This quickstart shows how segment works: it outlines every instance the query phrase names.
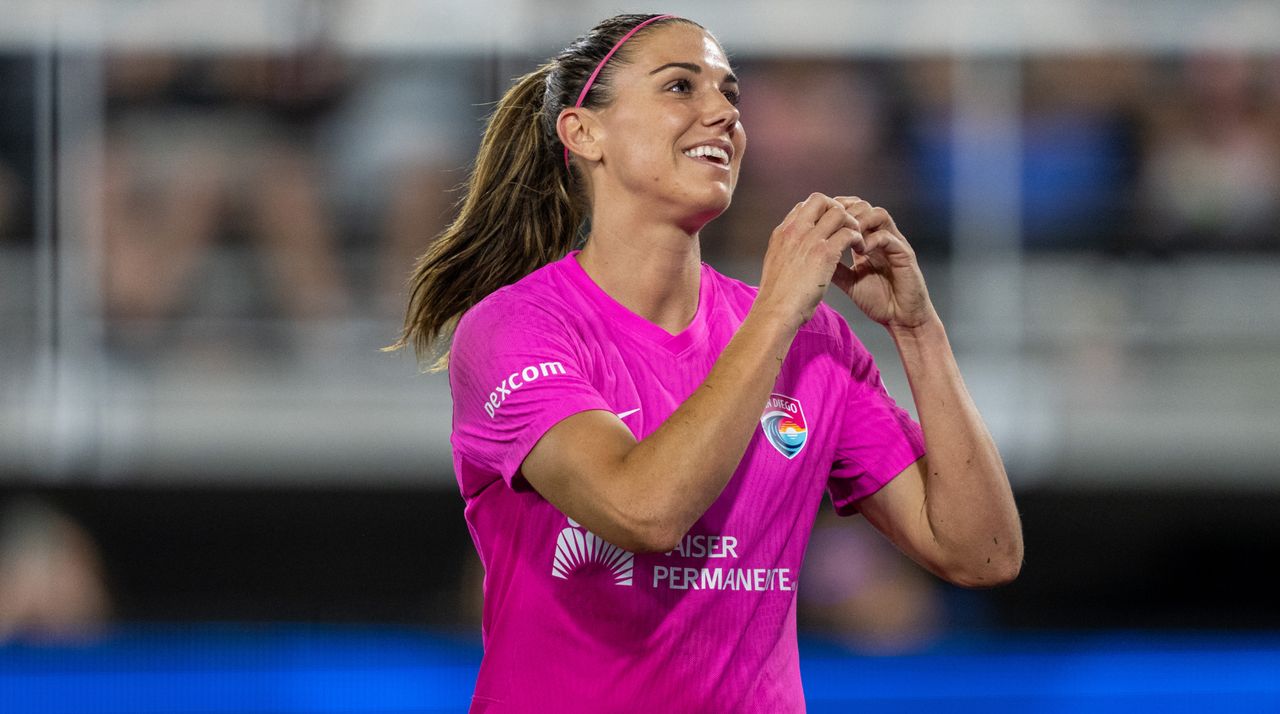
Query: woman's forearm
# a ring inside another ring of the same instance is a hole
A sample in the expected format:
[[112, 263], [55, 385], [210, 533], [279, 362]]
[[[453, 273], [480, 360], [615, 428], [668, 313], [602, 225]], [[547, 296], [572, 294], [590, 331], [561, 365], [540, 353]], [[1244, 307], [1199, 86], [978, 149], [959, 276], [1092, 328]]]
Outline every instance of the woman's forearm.
[[762, 306], [754, 308], [724, 350], [703, 383], [658, 429], [634, 446], [620, 465], [621, 475], [649, 505], [643, 510], [662, 515], [658, 543], [678, 541], [722, 492], [742, 458], [797, 329]]
[[926, 516], [942, 557], [960, 571], [980, 572], [985, 580], [996, 572], [995, 580], [1011, 580], [1021, 566], [1023, 551], [1021, 527], [1013, 496], [1001, 457], [964, 383], [942, 323], [936, 317], [915, 328], [888, 328], [897, 346], [912, 391], [928, 449], [927, 471], [924, 475]]

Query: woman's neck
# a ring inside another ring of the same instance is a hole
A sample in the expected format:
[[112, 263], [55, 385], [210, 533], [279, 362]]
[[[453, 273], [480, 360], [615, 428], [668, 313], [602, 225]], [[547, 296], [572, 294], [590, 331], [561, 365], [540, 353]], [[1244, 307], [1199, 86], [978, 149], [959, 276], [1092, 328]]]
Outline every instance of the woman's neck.
[[633, 312], [672, 334], [680, 333], [692, 322], [698, 308], [701, 273], [700, 245], [697, 234], [690, 234], [673, 225], [631, 221], [614, 223], [602, 215], [599, 221], [593, 220], [591, 235], [577, 259], [592, 280], [614, 299]]

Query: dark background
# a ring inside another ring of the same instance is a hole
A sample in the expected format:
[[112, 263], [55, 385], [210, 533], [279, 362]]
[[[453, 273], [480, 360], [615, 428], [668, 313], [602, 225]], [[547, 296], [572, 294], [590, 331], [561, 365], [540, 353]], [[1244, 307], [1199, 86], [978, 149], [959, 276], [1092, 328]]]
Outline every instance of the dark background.
[[[122, 620], [142, 622], [214, 621], [283, 622], [386, 622], [436, 626], [456, 624], [476, 584], [464, 577], [472, 557], [458, 495], [433, 489], [285, 490], [224, 488], [119, 488], [49, 488], [38, 492], [77, 519], [95, 539], [112, 568], [110, 582]], [[1118, 629], [1231, 630], [1280, 628], [1280, 586], [1265, 574], [1280, 554], [1274, 515], [1280, 508], [1280, 494], [1108, 491], [1023, 490], [1017, 495], [1026, 537], [1026, 565], [1015, 584], [983, 594], [985, 625], [1008, 630]]]

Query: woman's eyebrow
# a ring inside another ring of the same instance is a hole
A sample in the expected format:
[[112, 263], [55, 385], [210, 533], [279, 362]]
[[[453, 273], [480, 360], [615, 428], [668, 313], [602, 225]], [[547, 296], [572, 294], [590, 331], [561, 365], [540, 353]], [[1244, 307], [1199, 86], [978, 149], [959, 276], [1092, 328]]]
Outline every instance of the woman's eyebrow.
[[700, 73], [703, 71], [701, 66], [695, 63], [683, 62], [670, 62], [656, 68], [649, 73], [651, 75], [655, 74], [665, 69], [674, 67], [686, 69], [695, 73]]
[[[684, 62], [669, 62], [654, 69], [648, 74], [653, 75], [669, 68], [680, 68], [688, 70], [696, 74], [700, 74], [703, 70], [702, 66], [696, 63]], [[740, 81], [734, 74], [728, 73], [723, 82], [736, 84]]]

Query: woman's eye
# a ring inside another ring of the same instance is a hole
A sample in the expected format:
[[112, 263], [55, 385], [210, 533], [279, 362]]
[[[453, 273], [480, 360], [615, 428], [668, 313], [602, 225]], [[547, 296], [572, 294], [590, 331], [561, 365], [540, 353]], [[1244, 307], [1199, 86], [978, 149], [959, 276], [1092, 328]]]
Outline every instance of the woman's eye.
[[726, 90], [722, 92], [731, 105], [737, 106], [740, 101], [740, 93], [736, 90]]
[[686, 79], [678, 79], [669, 86], [669, 89], [676, 90], [683, 93], [691, 92], [691, 83]]

